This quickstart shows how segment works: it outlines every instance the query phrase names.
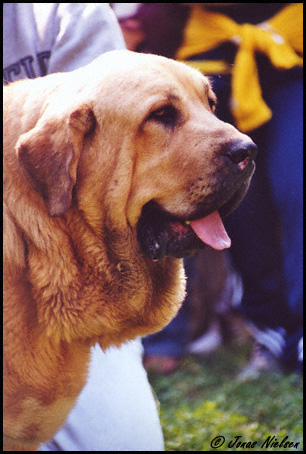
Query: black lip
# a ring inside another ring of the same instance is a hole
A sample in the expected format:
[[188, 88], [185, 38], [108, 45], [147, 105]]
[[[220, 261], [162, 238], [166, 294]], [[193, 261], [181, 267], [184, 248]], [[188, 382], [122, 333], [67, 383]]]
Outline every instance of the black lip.
[[148, 258], [155, 261], [160, 260], [165, 256], [171, 256], [181, 258], [191, 254], [200, 248], [206, 246], [197, 237], [191, 228], [179, 219], [166, 212], [155, 202], [153, 200], [144, 206], [137, 228], [138, 241], [142, 251]]
[[150, 260], [160, 260], [165, 256], [173, 256], [178, 258], [182, 258], [189, 255], [206, 246], [196, 235], [190, 226], [186, 225], [185, 221], [191, 221], [203, 218], [217, 210], [222, 218], [230, 214], [240, 203], [244, 197], [248, 189], [255, 166], [254, 162], [250, 161], [247, 166], [243, 171], [244, 177], [229, 199], [225, 200], [215, 194], [212, 200], [207, 199], [198, 204], [197, 208], [192, 213], [185, 216], [177, 216], [165, 210], [153, 200], [147, 203], [143, 208], [142, 213], [137, 225], [137, 235], [141, 250]]

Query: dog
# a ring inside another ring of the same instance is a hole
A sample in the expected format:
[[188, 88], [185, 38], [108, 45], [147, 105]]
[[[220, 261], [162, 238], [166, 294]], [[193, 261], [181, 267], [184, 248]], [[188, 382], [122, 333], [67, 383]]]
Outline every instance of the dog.
[[216, 99], [207, 78], [186, 65], [160, 56], [123, 51], [107, 52], [87, 66], [69, 73], [59, 73], [36, 79], [15, 82], [4, 89], [4, 375], [4, 450], [36, 450], [40, 443], [50, 439], [64, 422], [86, 380], [90, 347], [98, 342], [103, 349], [161, 329], [175, 316], [185, 296], [185, 281], [182, 258], [206, 244], [217, 249], [229, 248], [230, 242], [221, 220], [239, 204], [247, 191], [254, 168], [255, 145], [248, 137], [214, 115]]

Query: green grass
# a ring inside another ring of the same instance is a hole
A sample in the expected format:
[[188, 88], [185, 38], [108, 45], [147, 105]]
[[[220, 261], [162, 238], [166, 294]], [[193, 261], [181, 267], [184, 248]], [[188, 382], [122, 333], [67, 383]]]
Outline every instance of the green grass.
[[[224, 444], [218, 449], [224, 451], [302, 451], [302, 378], [294, 374], [288, 376], [275, 372], [266, 372], [258, 379], [243, 383], [240, 383], [235, 379], [242, 367], [246, 365], [249, 355], [249, 346], [232, 345], [221, 349], [211, 357], [202, 360], [190, 357], [185, 358], [181, 368], [169, 377], [149, 375], [150, 381], [160, 405], [160, 416], [165, 439], [166, 451], [217, 451], [211, 445], [212, 440], [219, 436], [225, 437]], [[287, 436], [287, 441], [295, 443], [299, 442], [298, 447], [261, 446], [269, 436], [271, 441], [280, 443]], [[239, 436], [238, 442], [257, 442], [252, 448], [248, 445], [244, 447], [240, 446], [229, 447], [229, 442]]]

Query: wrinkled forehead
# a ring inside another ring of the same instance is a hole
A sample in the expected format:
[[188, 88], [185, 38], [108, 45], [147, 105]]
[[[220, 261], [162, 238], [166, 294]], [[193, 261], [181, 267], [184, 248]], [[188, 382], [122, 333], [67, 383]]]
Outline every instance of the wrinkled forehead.
[[[95, 71], [95, 76], [99, 78], [99, 92], [107, 92], [109, 99], [116, 97], [120, 99], [120, 103], [124, 104], [135, 103], [140, 106], [145, 107], [144, 105], [162, 97], [170, 102], [173, 100], [179, 100], [183, 102], [193, 99], [199, 99], [203, 102], [207, 101], [207, 97], [212, 95], [211, 85], [208, 78], [202, 75], [199, 71], [179, 62], [167, 58], [154, 55], [142, 54], [137, 54], [126, 51], [121, 53], [114, 52], [100, 60], [99, 71]], [[117, 56], [115, 60], [108, 57]]]
[[205, 103], [208, 97], [213, 96], [213, 93], [209, 79], [196, 70], [184, 64], [168, 59], [162, 58], [144, 61], [139, 67], [133, 70], [129, 76], [127, 73], [127, 79], [134, 80], [128, 84], [130, 88], [135, 89], [134, 94], [135, 96], [143, 94], [144, 98], [163, 97], [167, 98], [169, 102], [177, 100], [183, 102], [192, 99], [198, 99]]
[[155, 77], [159, 80], [162, 78], [168, 78], [186, 85], [193, 85], [198, 88], [198, 92], [206, 94], [210, 88], [209, 80], [197, 70], [183, 63], [161, 56], [149, 54], [144, 54], [123, 50], [111, 51], [99, 57], [87, 67], [91, 69], [91, 74], [94, 79], [98, 79], [104, 76], [117, 76], [121, 75], [124, 79], [126, 75], [131, 81], [147, 78], [151, 80]]

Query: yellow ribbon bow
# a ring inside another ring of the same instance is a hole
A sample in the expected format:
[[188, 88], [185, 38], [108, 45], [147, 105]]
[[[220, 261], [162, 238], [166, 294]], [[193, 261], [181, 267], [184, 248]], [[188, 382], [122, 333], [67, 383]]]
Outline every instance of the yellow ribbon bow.
[[239, 129], [246, 132], [257, 128], [272, 118], [272, 112], [262, 98], [255, 56], [256, 52], [260, 52], [266, 55], [275, 67], [282, 70], [290, 69], [296, 66], [302, 66], [303, 60], [297, 53], [303, 54], [303, 3], [294, 3], [285, 7], [268, 21], [258, 25], [244, 24], [240, 25], [225, 15], [205, 10], [199, 6], [194, 6], [186, 26], [183, 42], [175, 57], [180, 60], [184, 60], [192, 56], [209, 51], [224, 42], [231, 41], [237, 45], [237, 51], [232, 72], [231, 110]]

